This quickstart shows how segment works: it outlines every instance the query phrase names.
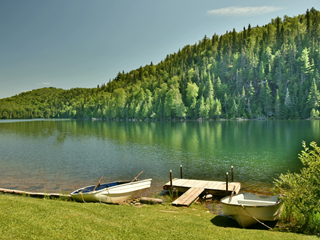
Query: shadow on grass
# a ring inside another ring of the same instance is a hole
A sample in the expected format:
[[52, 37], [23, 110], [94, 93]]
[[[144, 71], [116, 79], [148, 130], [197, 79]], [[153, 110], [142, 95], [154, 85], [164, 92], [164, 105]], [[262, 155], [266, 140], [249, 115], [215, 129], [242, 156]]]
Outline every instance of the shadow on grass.
[[[242, 228], [237, 222], [237, 221], [232, 218], [224, 216], [215, 216], [212, 220], [211, 218], [211, 223], [215, 225], [215, 226], [222, 227], [241, 228]], [[245, 228], [247, 229], [266, 230], [270, 230], [268, 228], [261, 224], [257, 222], [257, 223], [248, 227]], [[277, 221], [270, 221], [268, 222], [264, 222], [266, 225], [272, 228], [276, 227]]]
[[211, 223], [219, 227], [226, 227], [241, 228], [237, 222], [233, 219], [228, 217], [222, 216], [218, 216], [220, 215], [216, 216], [212, 219], [211, 218]]

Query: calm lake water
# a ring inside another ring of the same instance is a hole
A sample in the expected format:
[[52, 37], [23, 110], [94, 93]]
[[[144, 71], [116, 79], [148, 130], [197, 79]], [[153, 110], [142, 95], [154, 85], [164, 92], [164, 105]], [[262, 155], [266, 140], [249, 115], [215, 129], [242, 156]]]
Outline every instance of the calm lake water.
[[8, 120], [0, 120], [0, 166], [1, 172], [0, 187], [14, 189], [48, 192], [69, 192], [80, 187], [97, 183], [103, 174], [103, 182], [118, 180], [131, 180], [143, 170], [140, 179], [153, 178], [152, 189], [146, 193], [150, 195], [161, 191], [164, 184], [169, 181], [169, 171], [173, 170], [173, 177], [180, 177], [180, 165], [183, 165], [183, 174], [185, 178], [213, 180], [225, 180], [225, 174], [234, 165], [234, 180], [241, 182], [243, 191], [268, 191], [274, 180], [281, 173], [299, 171], [301, 164], [298, 155], [302, 149], [302, 141], [320, 143], [320, 121], [225, 121], [183, 122], [114, 122], [70, 120], [34, 120], [30, 121]]

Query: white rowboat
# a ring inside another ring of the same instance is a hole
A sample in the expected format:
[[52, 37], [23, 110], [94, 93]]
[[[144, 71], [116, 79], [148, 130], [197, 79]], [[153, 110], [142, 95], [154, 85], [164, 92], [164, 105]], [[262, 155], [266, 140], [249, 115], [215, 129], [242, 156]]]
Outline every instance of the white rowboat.
[[279, 195], [271, 196], [272, 197], [264, 196], [257, 196], [253, 194], [246, 193], [234, 195], [233, 197], [229, 196], [221, 199], [222, 207], [225, 215], [231, 216], [238, 222], [240, 226], [245, 227], [252, 225], [258, 222], [271, 221], [277, 221], [281, 212], [283, 203], [279, 198]]
[[146, 179], [141, 181], [129, 182], [117, 182], [107, 183], [96, 186], [94, 185], [81, 188], [71, 193], [71, 197], [76, 201], [83, 202], [96, 202], [113, 203], [117, 203], [125, 201], [130, 198], [138, 194], [145, 189], [150, 188], [152, 179]]

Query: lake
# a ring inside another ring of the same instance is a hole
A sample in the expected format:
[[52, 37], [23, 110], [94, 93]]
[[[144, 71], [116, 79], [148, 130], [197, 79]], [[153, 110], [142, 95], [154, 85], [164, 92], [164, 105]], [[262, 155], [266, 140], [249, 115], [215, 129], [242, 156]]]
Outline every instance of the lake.
[[306, 141], [308, 146], [311, 140], [320, 143], [320, 121], [219, 121], [157, 122], [130, 122], [70, 120], [0, 120], [0, 166], [1, 172], [0, 187], [4, 188], [46, 192], [68, 192], [83, 186], [96, 184], [100, 177], [104, 175], [103, 182], [118, 180], [131, 180], [143, 170], [140, 179], [153, 178], [152, 187], [146, 194], [151, 195], [162, 190], [162, 186], [169, 181], [169, 171], [173, 170], [173, 177], [180, 177], [180, 165], [183, 165], [183, 177], [193, 179], [216, 180], [224, 181], [226, 172], [230, 172], [230, 168], [234, 165], [234, 181], [241, 182], [243, 191], [268, 192], [274, 180], [282, 173], [299, 171], [301, 164], [298, 155], [302, 149], [302, 140]]

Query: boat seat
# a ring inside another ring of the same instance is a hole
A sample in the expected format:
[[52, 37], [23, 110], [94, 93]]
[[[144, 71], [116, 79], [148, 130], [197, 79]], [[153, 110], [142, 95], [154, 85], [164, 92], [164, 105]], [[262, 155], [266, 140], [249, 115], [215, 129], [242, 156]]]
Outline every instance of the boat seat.
[[114, 183], [109, 183], [100, 185], [100, 187], [98, 187], [99, 189], [108, 188], [118, 185], [118, 183], [116, 182], [112, 182]]
[[[108, 188], [118, 185], [118, 183], [116, 182], [112, 182], [114, 183], [103, 184], [99, 185], [96, 189], [96, 191], [106, 188]], [[91, 186], [83, 189], [78, 190], [80, 191], [78, 191], [74, 193], [78, 193], [80, 192], [85, 193], [92, 192], [95, 186]]]
[[115, 183], [111, 183], [107, 184], [106, 188], [107, 187], [112, 187], [118, 185], [117, 182], [113, 182]]
[[239, 199], [238, 202], [238, 204], [244, 205], [257, 206], [262, 206], [275, 205], [275, 202], [273, 201], [269, 201], [255, 200], [243, 199]]

